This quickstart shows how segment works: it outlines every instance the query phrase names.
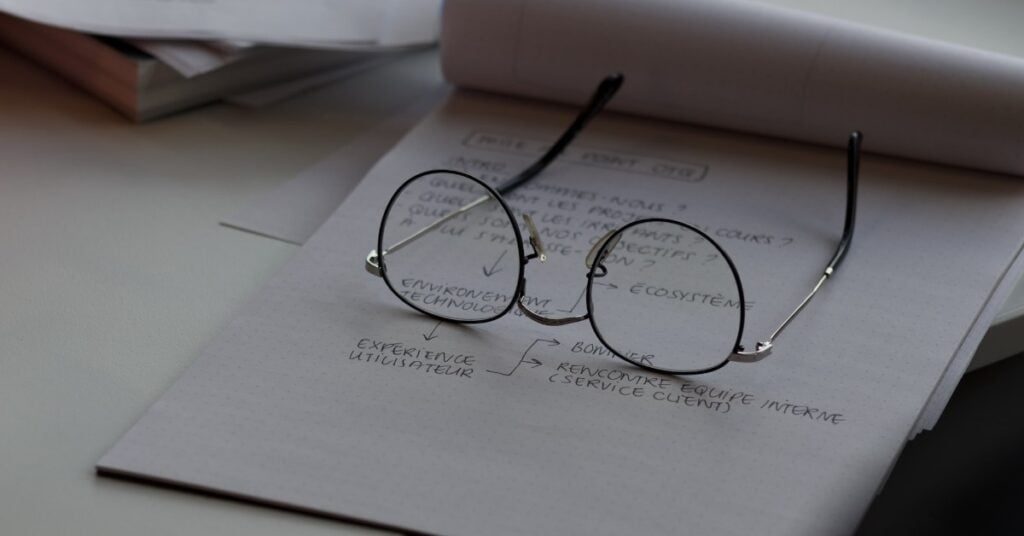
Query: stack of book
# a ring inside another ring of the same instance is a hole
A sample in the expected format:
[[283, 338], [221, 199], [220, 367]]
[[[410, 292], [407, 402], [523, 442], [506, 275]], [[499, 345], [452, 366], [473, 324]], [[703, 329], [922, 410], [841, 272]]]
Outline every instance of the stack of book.
[[[0, 42], [48, 67], [135, 121], [144, 121], [214, 101], [262, 91], [265, 98], [267, 88], [284, 88], [271, 93], [277, 98], [373, 64], [401, 50], [429, 45], [436, 40], [438, 7], [427, 2], [399, 10], [389, 7], [389, 2], [353, 4], [308, 13], [283, 12], [285, 7], [252, 8], [248, 11], [283, 11], [279, 13], [240, 13], [242, 7], [226, 4], [178, 5], [174, 3], [143, 9], [134, 8], [121, 0], [107, 0], [88, 10], [79, 5], [55, 0], [39, 3], [0, 0]], [[322, 21], [320, 25], [309, 23], [310, 17]]]

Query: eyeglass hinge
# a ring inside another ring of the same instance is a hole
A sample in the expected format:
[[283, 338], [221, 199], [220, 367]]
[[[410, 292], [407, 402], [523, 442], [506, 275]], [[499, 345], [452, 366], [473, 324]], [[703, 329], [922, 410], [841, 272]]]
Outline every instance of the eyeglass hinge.
[[771, 355], [773, 345], [771, 341], [763, 341], [756, 343], [755, 351], [745, 351], [742, 346], [738, 346], [737, 348], [729, 358], [729, 361], [744, 363], [755, 363]]
[[365, 268], [367, 272], [378, 277], [382, 277], [382, 272], [379, 263], [378, 255], [376, 250], [371, 250], [371, 252], [367, 255], [365, 263]]

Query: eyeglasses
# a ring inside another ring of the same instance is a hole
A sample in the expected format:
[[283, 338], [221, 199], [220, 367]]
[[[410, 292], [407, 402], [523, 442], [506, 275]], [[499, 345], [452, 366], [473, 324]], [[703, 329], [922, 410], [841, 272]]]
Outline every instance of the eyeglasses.
[[531, 250], [527, 254], [520, 227], [503, 195], [519, 188], [543, 171], [617, 92], [624, 80], [620, 74], [604, 78], [588, 103], [558, 140], [532, 165], [495, 188], [468, 173], [452, 170], [429, 170], [416, 175], [404, 182], [385, 206], [376, 248], [366, 257], [366, 270], [382, 279], [403, 303], [438, 320], [470, 324], [494, 321], [518, 307], [523, 315], [544, 325], [557, 326], [588, 320], [601, 343], [617, 356], [641, 368], [676, 375], [711, 373], [729, 362], [757, 362], [770, 354], [776, 339], [806, 306], [839, 266], [850, 248], [855, 219], [861, 135], [854, 130], [848, 142], [846, 211], [844, 227], [837, 249], [811, 291], [771, 334], [749, 351], [741, 345], [747, 305], [738, 271], [726, 251], [699, 227], [666, 218], [643, 218], [614, 229], [596, 240], [586, 257], [586, 315], [553, 317], [539, 308], [540, 300], [526, 295], [525, 267], [530, 260], [547, 261], [540, 233], [528, 213], [521, 213]]

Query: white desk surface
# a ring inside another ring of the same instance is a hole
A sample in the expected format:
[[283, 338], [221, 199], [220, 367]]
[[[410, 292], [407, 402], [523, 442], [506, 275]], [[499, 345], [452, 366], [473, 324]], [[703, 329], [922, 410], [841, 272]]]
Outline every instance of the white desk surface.
[[[363, 131], [408, 97], [404, 77], [438, 76], [432, 61], [405, 60], [260, 111], [215, 105], [142, 126], [133, 125], [89, 97], [5, 49], [0, 49], [0, 532], [7, 534], [344, 534], [372, 529], [218, 498], [94, 476], [94, 462], [190, 363], [200, 349], [295, 251], [294, 246], [221, 227], [216, 223], [244, 203], [248, 196], [284, 181]], [[1024, 44], [1016, 31], [1024, 3], [989, 1], [990, 9], [956, 0], [930, 1], [935, 13], [961, 13], [927, 20], [897, 6], [893, 20], [871, 10], [884, 2], [807, 2], [787, 0], [778, 3], [833, 12], [854, 19], [936, 37], [953, 36], [962, 42], [1024, 56]], [[970, 10], [987, 11], [985, 32], [958, 30], [981, 20]]]
[[133, 125], [86, 94], [0, 47], [0, 323], [0, 534], [334, 534], [367, 530], [309, 516], [95, 476], [94, 462], [190, 363], [200, 349], [295, 251], [295, 246], [218, 226], [218, 221], [245, 203], [250, 195], [282, 182], [393, 112], [394, 104], [408, 101], [408, 77], [439, 77], [434, 53], [418, 55], [260, 111], [216, 105], [141, 126]]

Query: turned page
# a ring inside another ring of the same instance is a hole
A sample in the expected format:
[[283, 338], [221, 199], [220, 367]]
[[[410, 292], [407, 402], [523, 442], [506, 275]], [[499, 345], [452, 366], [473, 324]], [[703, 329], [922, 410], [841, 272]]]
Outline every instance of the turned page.
[[627, 2], [612, 0], [451, 0], [445, 3], [442, 39], [443, 65], [446, 77], [455, 84], [497, 92], [577, 103], [596, 80], [610, 72], [624, 72], [628, 81], [612, 107], [627, 112], [837, 147], [844, 133], [857, 128], [869, 135], [871, 152], [1006, 173], [1024, 173], [1024, 59], [872, 28], [803, 12], [738, 0], [638, 0]]

